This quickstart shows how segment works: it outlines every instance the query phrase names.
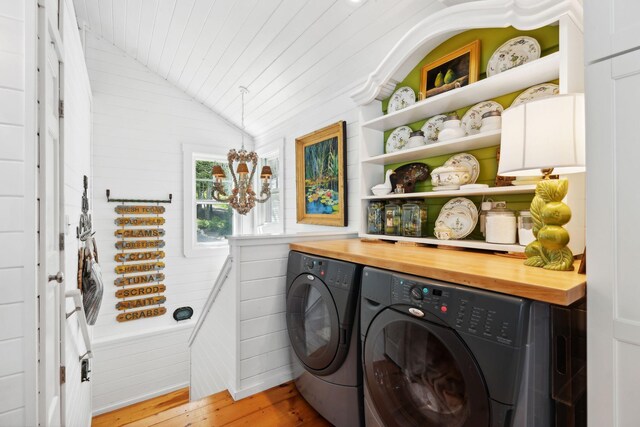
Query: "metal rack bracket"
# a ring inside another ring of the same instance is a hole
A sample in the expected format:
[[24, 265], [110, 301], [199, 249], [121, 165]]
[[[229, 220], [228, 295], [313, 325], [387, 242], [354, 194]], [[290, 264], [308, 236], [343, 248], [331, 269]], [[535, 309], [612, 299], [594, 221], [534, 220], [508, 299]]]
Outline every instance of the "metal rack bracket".
[[107, 201], [110, 202], [133, 203], [171, 203], [172, 201], [172, 194], [169, 194], [169, 198], [166, 200], [139, 199], [121, 199], [111, 198], [110, 195], [110, 191], [108, 188], [106, 191]]

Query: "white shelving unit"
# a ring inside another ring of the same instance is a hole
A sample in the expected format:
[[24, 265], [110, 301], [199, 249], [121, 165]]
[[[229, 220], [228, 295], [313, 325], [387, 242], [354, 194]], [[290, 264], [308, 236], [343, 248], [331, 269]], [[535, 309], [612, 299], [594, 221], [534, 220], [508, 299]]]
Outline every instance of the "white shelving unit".
[[560, 72], [560, 53], [558, 52], [532, 62], [458, 89], [419, 102], [408, 108], [386, 115], [379, 111], [378, 117], [362, 122], [361, 158], [361, 201], [362, 215], [360, 237], [375, 239], [412, 242], [434, 245], [459, 247], [504, 252], [524, 252], [524, 246], [493, 244], [477, 240], [440, 240], [431, 237], [413, 238], [400, 236], [372, 235], [366, 233], [367, 217], [367, 205], [372, 200], [407, 199], [425, 199], [441, 197], [492, 196], [515, 194], [531, 194], [535, 192], [535, 185], [498, 187], [492, 187], [481, 189], [438, 191], [400, 194], [391, 194], [384, 196], [372, 196], [369, 188], [381, 182], [385, 165], [468, 151], [500, 145], [501, 141], [501, 130], [487, 132], [391, 153], [384, 153], [384, 131], [431, 117], [435, 115], [454, 110], [509, 93], [525, 89], [533, 85], [559, 78]]

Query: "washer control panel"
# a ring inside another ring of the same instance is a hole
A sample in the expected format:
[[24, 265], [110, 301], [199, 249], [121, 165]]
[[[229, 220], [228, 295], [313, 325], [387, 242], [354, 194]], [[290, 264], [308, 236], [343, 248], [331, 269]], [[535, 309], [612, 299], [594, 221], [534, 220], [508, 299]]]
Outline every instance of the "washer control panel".
[[394, 274], [391, 281], [391, 302], [400, 309], [416, 317], [424, 317], [428, 314], [435, 316], [441, 321], [460, 333], [473, 335], [509, 346], [518, 346], [526, 320], [529, 302], [524, 299], [433, 280], [418, 278], [406, 275]]
[[356, 267], [354, 264], [346, 263], [340, 261], [323, 259], [304, 255], [302, 258], [302, 263], [305, 271], [322, 279], [327, 285], [347, 290], [353, 290], [356, 271]]

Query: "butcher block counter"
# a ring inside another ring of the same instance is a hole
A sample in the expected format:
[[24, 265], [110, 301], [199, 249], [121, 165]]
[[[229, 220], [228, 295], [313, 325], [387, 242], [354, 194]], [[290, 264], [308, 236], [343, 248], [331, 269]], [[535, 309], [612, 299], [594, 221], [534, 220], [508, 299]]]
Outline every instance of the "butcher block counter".
[[356, 239], [339, 240], [311, 241], [290, 244], [290, 249], [314, 255], [341, 260], [454, 283], [471, 287], [483, 289], [564, 306], [568, 306], [586, 296], [586, 275], [576, 273], [578, 261], [573, 272], [559, 272], [524, 266], [522, 259], [515, 259], [497, 255], [477, 252], [406, 246], [381, 242], [369, 242]]

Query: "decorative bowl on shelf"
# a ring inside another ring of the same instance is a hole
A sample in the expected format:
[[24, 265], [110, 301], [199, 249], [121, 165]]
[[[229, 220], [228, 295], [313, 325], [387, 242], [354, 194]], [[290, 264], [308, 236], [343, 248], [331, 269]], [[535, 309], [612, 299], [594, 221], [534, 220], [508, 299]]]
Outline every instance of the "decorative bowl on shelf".
[[471, 180], [471, 175], [467, 167], [460, 165], [454, 165], [450, 166], [442, 166], [434, 169], [431, 173], [432, 183], [434, 187], [441, 187], [445, 186], [449, 189], [456, 189], [465, 184], [469, 183]]

